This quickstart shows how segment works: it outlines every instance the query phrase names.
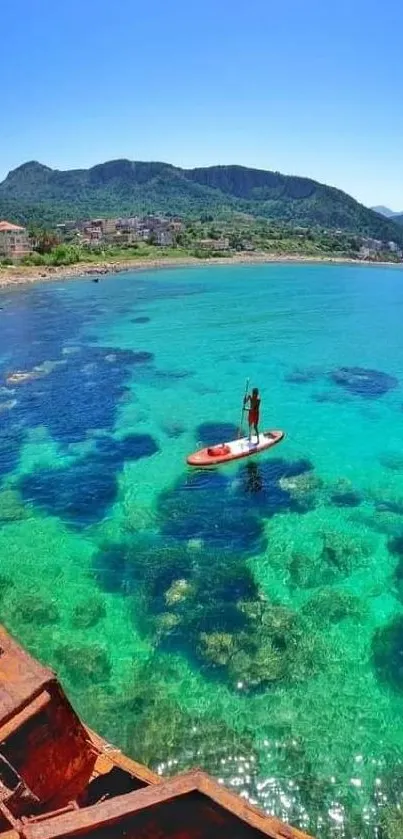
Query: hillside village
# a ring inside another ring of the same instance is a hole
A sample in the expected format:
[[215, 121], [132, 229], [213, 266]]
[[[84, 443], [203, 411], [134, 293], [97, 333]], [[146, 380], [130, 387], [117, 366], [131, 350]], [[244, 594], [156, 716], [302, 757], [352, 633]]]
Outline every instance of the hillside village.
[[[157, 215], [74, 220], [57, 223], [51, 231], [33, 227], [27, 228], [5, 220], [0, 221], [0, 262], [4, 265], [15, 263], [29, 264], [42, 254], [48, 254], [59, 247], [61, 265], [66, 248], [70, 248], [68, 262], [84, 260], [86, 254], [93, 259], [97, 253], [118, 252], [132, 256], [137, 249], [144, 253], [144, 247], [172, 250], [172, 255], [185, 251], [199, 258], [224, 255], [229, 256], [238, 252], [291, 254], [332, 256], [341, 255], [363, 261], [403, 261], [403, 250], [396, 242], [349, 234], [341, 230], [330, 230], [275, 223], [264, 219], [252, 219], [246, 215], [217, 220], [209, 217], [198, 220], [176, 217], [170, 218]], [[77, 259], [71, 259], [72, 248], [76, 249]]]

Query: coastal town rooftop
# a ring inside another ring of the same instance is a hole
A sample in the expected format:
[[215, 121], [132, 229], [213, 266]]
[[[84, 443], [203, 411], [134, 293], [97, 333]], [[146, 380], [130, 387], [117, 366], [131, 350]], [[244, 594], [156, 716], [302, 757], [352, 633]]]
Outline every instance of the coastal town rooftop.
[[14, 224], [5, 220], [0, 220], [0, 232], [5, 232], [9, 233], [16, 232], [21, 232], [25, 231], [25, 228], [21, 226], [17, 225]]

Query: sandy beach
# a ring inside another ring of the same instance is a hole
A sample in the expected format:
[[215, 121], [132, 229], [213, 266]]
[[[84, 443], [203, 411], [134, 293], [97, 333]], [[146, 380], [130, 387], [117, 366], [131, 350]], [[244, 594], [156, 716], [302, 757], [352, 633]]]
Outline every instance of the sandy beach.
[[198, 265], [212, 265], [275, 263], [281, 262], [288, 263], [304, 263], [372, 265], [397, 265], [391, 262], [376, 262], [340, 257], [320, 257], [301, 255], [257, 253], [241, 253], [226, 257], [213, 257], [204, 259], [189, 257], [150, 259], [135, 259], [113, 262], [103, 261], [98, 263], [82, 262], [68, 266], [12, 266], [5, 268], [0, 268], [0, 288], [25, 284], [85, 276], [96, 277], [107, 274], [141, 270]]

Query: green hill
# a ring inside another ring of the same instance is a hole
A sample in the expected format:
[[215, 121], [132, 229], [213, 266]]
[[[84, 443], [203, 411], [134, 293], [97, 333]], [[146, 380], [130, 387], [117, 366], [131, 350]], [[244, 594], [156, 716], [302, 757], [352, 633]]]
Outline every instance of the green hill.
[[399, 225], [403, 225], [403, 214], [398, 214], [393, 217], [393, 222], [399, 224]]
[[26, 163], [11, 172], [0, 185], [0, 216], [22, 223], [32, 222], [50, 224], [63, 220], [113, 215], [121, 216], [150, 213], [175, 214], [187, 216], [218, 215], [239, 212], [302, 226], [318, 226], [330, 229], [339, 229], [384, 240], [394, 240], [403, 245], [403, 231], [401, 227], [360, 204], [344, 192], [309, 179], [238, 166], [217, 166], [184, 170], [165, 163], [116, 160], [95, 166], [87, 170], [57, 171], [36, 162]]

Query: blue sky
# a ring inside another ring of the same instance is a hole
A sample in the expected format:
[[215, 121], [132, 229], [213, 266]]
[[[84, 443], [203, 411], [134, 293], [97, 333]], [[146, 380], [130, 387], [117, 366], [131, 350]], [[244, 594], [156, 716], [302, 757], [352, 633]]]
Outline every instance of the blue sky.
[[0, 19], [1, 43], [0, 178], [21, 163], [34, 158], [56, 168], [86, 167], [113, 158], [165, 160], [186, 167], [219, 163], [236, 163], [309, 176], [346, 190], [367, 205], [382, 203], [403, 211], [403, 6], [400, 0], [337, 0], [247, 0], [203, 0], [142, 0], [17, 0], [2, 4]]

